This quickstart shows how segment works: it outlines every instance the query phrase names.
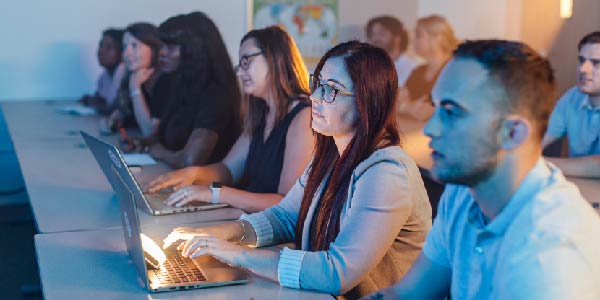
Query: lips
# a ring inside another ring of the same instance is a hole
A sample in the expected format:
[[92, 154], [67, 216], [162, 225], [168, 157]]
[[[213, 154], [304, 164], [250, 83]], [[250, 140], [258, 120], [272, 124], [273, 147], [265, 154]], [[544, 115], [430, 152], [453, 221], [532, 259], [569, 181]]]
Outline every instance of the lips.
[[442, 153], [437, 150], [436, 149], [431, 143], [429, 143], [429, 147], [431, 150], [432, 151], [430, 155], [433, 160], [437, 160], [442, 158], [445, 156]]

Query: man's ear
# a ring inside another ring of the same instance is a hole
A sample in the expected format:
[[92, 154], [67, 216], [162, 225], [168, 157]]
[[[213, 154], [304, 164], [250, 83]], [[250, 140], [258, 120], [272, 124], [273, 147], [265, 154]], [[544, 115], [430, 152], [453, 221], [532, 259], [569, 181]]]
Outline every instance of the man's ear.
[[522, 144], [527, 140], [530, 135], [532, 131], [532, 124], [526, 119], [517, 115], [509, 116], [502, 121], [501, 128], [501, 144], [500, 144], [503, 149], [512, 149], [517, 147]]

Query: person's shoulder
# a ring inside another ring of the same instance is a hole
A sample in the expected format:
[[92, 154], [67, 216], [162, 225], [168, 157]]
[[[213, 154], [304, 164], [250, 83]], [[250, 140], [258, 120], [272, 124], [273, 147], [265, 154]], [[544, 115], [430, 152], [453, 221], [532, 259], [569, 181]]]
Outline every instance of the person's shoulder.
[[293, 139], [304, 132], [311, 132], [311, 128], [310, 124], [311, 120], [311, 113], [310, 104], [303, 100], [301, 99], [295, 101], [290, 105], [290, 109], [288, 113], [295, 109], [299, 110], [293, 117], [290, 123], [289, 128], [287, 135], [287, 139]]
[[362, 176], [367, 171], [375, 169], [380, 171], [385, 169], [396, 172], [399, 171], [408, 175], [421, 176], [415, 163], [412, 159], [399, 145], [390, 145], [376, 150], [368, 157], [356, 166], [353, 172], [355, 178]]
[[576, 248], [585, 247], [592, 245], [596, 250], [600, 251], [600, 240], [591, 237], [600, 236], [600, 218], [575, 185], [564, 178], [563, 174], [558, 174], [554, 179], [554, 181], [543, 188], [533, 196], [530, 202], [525, 206], [514, 220], [509, 232], [515, 241], [521, 240], [526, 244], [530, 241], [539, 241], [538, 247], [543, 249], [545, 244], [552, 245], [558, 242], [567, 243]]
[[576, 106], [580, 105], [582, 100], [585, 99], [586, 95], [579, 90], [578, 86], [573, 86], [563, 94], [560, 98], [557, 103], [557, 107], [564, 106]]

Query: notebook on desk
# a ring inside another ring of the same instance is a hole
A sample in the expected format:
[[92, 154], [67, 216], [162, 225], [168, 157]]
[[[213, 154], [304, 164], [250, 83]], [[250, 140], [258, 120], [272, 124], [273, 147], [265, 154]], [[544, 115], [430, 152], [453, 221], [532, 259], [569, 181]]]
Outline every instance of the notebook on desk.
[[[81, 134], [107, 179], [115, 190], [115, 180], [122, 178], [133, 193], [135, 202], [139, 208], [143, 209], [151, 215], [159, 215], [215, 209], [228, 206], [225, 204], [217, 204], [198, 202], [180, 207], [176, 207], [165, 204], [165, 201], [173, 191], [169, 189], [165, 189], [150, 193], [144, 193], [125, 161], [123, 155], [117, 147], [111, 144], [105, 142], [82, 131]], [[118, 171], [118, 174], [113, 173], [113, 169]]]
[[127, 179], [122, 177], [118, 167], [111, 165], [110, 169], [114, 175], [112, 184], [119, 200], [121, 218], [126, 246], [130, 257], [134, 264], [143, 283], [150, 292], [155, 292], [201, 288], [245, 283], [249, 280], [247, 273], [240, 269], [232, 267], [218, 261], [213, 257], [206, 255], [193, 260], [182, 256], [180, 252], [171, 248], [164, 251], [149, 238], [141, 233], [138, 213], [135, 204], [135, 191], [131, 190]]

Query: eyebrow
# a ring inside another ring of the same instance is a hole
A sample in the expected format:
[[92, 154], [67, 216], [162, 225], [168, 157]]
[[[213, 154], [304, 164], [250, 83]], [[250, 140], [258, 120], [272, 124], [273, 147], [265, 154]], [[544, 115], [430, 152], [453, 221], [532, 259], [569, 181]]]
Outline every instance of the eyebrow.
[[596, 63], [600, 62], [600, 58], [597, 58], [593, 57], [587, 58], [583, 56], [579, 55], [578, 58], [578, 60], [586, 61], [588, 60], [594, 63]]
[[342, 83], [337, 80], [333, 79], [328, 79], [324, 81], [330, 82], [329, 81], [339, 84], [340, 85], [345, 89], [348, 90], [348, 88]]

